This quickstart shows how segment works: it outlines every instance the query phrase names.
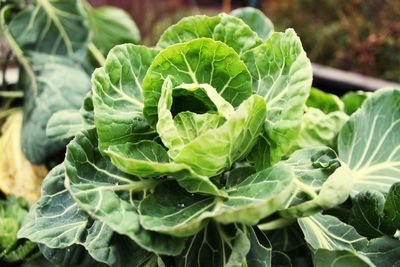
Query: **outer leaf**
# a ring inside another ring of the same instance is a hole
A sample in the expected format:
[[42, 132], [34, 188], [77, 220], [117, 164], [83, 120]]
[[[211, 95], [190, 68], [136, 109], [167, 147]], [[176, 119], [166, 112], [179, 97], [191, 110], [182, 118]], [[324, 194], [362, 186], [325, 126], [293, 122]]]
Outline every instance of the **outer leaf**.
[[286, 166], [293, 169], [295, 173], [295, 180], [296, 188], [291, 198], [286, 204], [286, 208], [294, 206], [304, 202], [304, 201], [315, 198], [323, 186], [326, 181], [340, 165], [336, 154], [332, 149], [325, 147], [316, 147], [314, 148], [308, 148], [299, 150], [291, 154], [288, 159], [278, 164], [283, 167]]
[[311, 64], [302, 47], [300, 40], [291, 28], [284, 33], [275, 33], [268, 39], [266, 43], [246, 52], [241, 58], [245, 63], [252, 76], [253, 84], [253, 92], [264, 97], [267, 105], [267, 117], [265, 125], [265, 141], [260, 144], [258, 155], [256, 151], [256, 161], [264, 161], [255, 163], [260, 169], [273, 164], [280, 160], [289, 150], [299, 132], [305, 104], [311, 85], [312, 75]]
[[343, 127], [339, 134], [338, 144], [339, 158], [347, 164], [354, 174], [355, 179], [352, 194], [354, 195], [361, 191], [372, 189], [383, 192], [387, 192], [393, 183], [400, 181], [400, 139], [398, 138], [400, 135], [400, 89], [394, 89], [386, 88], [378, 91], [369, 97], [358, 112], [354, 113], [349, 120]]
[[78, 205], [64, 186], [64, 165], [59, 165], [53, 169], [43, 183], [42, 193], [42, 197], [39, 202], [34, 205], [26, 218], [23, 226], [18, 233], [19, 238], [27, 238], [34, 242], [43, 244], [48, 247], [47, 252], [50, 253], [49, 248], [68, 249], [72, 246], [82, 245], [96, 261], [107, 263], [112, 266], [123, 266], [128, 263], [137, 266], [148, 260], [151, 254], [137, 246], [132, 240], [127, 237], [116, 234], [108, 227], [99, 221], [93, 221]]
[[381, 193], [377, 191], [370, 191], [362, 192], [356, 195], [353, 200], [353, 205], [349, 219], [349, 223], [355, 227], [359, 233], [370, 238], [382, 236], [386, 234], [392, 236], [395, 234], [396, 230], [400, 228], [400, 208], [398, 204], [400, 197], [399, 193], [400, 189], [400, 183], [394, 183], [390, 189], [386, 197]]
[[[226, 199], [215, 199], [208, 197], [194, 196], [177, 187], [175, 183], [165, 183], [158, 186], [154, 193], [145, 198], [140, 204], [141, 222], [144, 228], [151, 230], [177, 236], [188, 236], [197, 233], [207, 222], [210, 218], [225, 224], [230, 223], [235, 223], [256, 224], [263, 218], [271, 214], [281, 208], [290, 195], [292, 188], [293, 173], [290, 169], [277, 167], [262, 171], [250, 176], [238, 184], [227, 190], [228, 195]], [[155, 206], [160, 206], [161, 210], [151, 209]]]
[[393, 233], [398, 229], [400, 229], [400, 205], [399, 207], [400, 199], [400, 183], [397, 183], [393, 184], [388, 193], [384, 207], [384, 223], [383, 227], [387, 233]]
[[163, 84], [165, 79], [169, 76], [172, 82], [173, 88], [182, 84], [199, 84], [206, 83], [215, 88], [222, 97], [234, 106], [238, 106], [242, 101], [250, 96], [251, 92], [251, 78], [246, 67], [240, 59], [236, 52], [225, 44], [206, 38], [200, 38], [184, 43], [173, 45], [164, 50], [159, 53], [152, 63], [143, 82], [144, 108], [143, 112], [150, 125], [155, 125], [157, 121], [157, 108], [161, 94]]
[[371, 240], [367, 247], [363, 248], [360, 253], [366, 256], [377, 266], [400, 266], [400, 241], [386, 236], [383, 237]]
[[308, 243], [314, 250], [321, 249], [326, 249], [330, 251], [341, 250], [356, 250], [364, 248], [368, 242], [366, 238], [359, 235], [353, 227], [342, 222], [335, 217], [328, 215], [317, 214], [315, 215], [298, 219], [298, 222], [305, 236], [305, 238]]
[[115, 45], [126, 43], [132, 43], [137, 44], [140, 40], [140, 33], [137, 26], [128, 13], [121, 9], [109, 6], [105, 6], [94, 9], [87, 5], [86, 6], [90, 27], [93, 33], [92, 41], [99, 49], [103, 54], [107, 54]]
[[265, 105], [261, 97], [255, 95], [244, 101], [232, 115], [223, 125], [216, 129], [212, 129], [201, 135], [188, 144], [184, 146], [174, 160], [178, 163], [184, 163], [191, 167], [196, 173], [210, 177], [219, 174], [224, 170], [232, 165], [233, 163], [242, 159], [246, 156], [257, 141], [265, 116]]
[[86, 53], [89, 39], [89, 31], [87, 28], [81, 5], [81, 1], [75, 0], [62, 1], [58, 0], [42, 0], [37, 3], [36, 8], [27, 8], [20, 12], [10, 22], [11, 13], [11, 7], [7, 6], [2, 10], [1, 17], [5, 36], [19, 62], [23, 67], [29, 79], [32, 90], [36, 93], [38, 86], [38, 79], [34, 71], [35, 67], [31, 65], [31, 53], [36, 52], [70, 57], [75, 59], [83, 57]]
[[247, 227], [247, 234], [250, 241], [250, 249], [246, 256], [246, 260], [247, 266], [262, 267], [269, 267], [273, 265], [271, 265], [272, 257], [272, 250], [271, 245], [266, 235], [255, 227], [253, 228]]
[[68, 109], [57, 112], [51, 116], [48, 122], [46, 129], [46, 136], [55, 141], [67, 140], [74, 136], [81, 130], [84, 128], [84, 123], [81, 115], [78, 109]]
[[384, 235], [384, 234], [380, 228], [382, 223], [383, 215], [383, 209], [385, 201], [385, 198], [383, 194], [377, 191], [367, 191], [357, 194], [353, 199], [353, 205], [350, 216], [349, 220], [349, 224], [353, 225], [357, 230], [362, 235], [370, 238], [377, 237]]
[[264, 13], [259, 10], [255, 8], [249, 7], [243, 7], [245, 8], [240, 8], [233, 10], [230, 14], [235, 17], [242, 19], [246, 24], [250, 26], [252, 30], [256, 32], [259, 36], [261, 38], [265, 41], [266, 40], [272, 35], [274, 31], [274, 27], [272, 23], [269, 18], [264, 15]]
[[84, 99], [83, 104], [80, 109], [68, 109], [57, 112], [51, 116], [47, 124], [46, 131], [46, 136], [54, 141], [62, 141], [69, 140], [79, 133], [82, 129], [89, 129], [94, 127], [92, 93], [88, 92]]
[[234, 168], [230, 171], [226, 173], [227, 177], [226, 182], [226, 187], [229, 188], [239, 184], [248, 177], [256, 172], [255, 168], [252, 166], [242, 166], [240, 167]]
[[204, 230], [195, 235], [187, 241], [186, 249], [177, 259], [176, 266], [213, 266], [217, 267], [228, 266], [270, 266], [270, 249], [267, 238], [260, 233], [257, 234], [252, 228], [235, 225], [222, 226], [218, 224], [211, 223], [206, 226]]
[[343, 111], [344, 109], [344, 104], [341, 100], [340, 98], [335, 95], [328, 93], [325, 92], [316, 88], [311, 88], [309, 97], [308, 98], [306, 104], [309, 107], [317, 108], [327, 114], [337, 111]]
[[97, 263], [94, 259], [89, 256], [87, 252], [83, 247], [79, 245], [75, 245], [64, 249], [53, 249], [39, 243], [40, 250], [44, 257], [54, 265], [65, 266], [70, 266], [87, 267], [91, 266], [98, 267], [104, 267], [104, 265], [100, 263]]
[[293, 266], [292, 263], [291, 258], [286, 254], [280, 251], [273, 251], [272, 255], [271, 266], [287, 267], [291, 267]]
[[[190, 41], [194, 39], [205, 37], [226, 43], [228, 46], [233, 48], [236, 52], [240, 54], [247, 50], [260, 45], [262, 41], [252, 29], [242, 21], [242, 20], [226, 14], [220, 14], [214, 17], [209, 17], [202, 15], [193, 16], [185, 18], [168, 28], [163, 34], [156, 46], [164, 49], [174, 44]], [[240, 39], [236, 37], [240, 35]]]
[[36, 69], [35, 73], [37, 78], [37, 92], [35, 93], [26, 80], [20, 85], [25, 89], [24, 116], [24, 121], [22, 133], [22, 147], [24, 152], [29, 160], [35, 163], [42, 163], [49, 157], [62, 150], [65, 145], [65, 142], [55, 142], [49, 139], [46, 135], [46, 126], [51, 116], [55, 113], [62, 110], [79, 109], [83, 99], [90, 87], [90, 80], [86, 73], [77, 65], [67, 58], [50, 56], [40, 54], [36, 54], [32, 59], [32, 66]]
[[144, 139], [153, 134], [142, 114], [143, 105], [142, 88], [142, 81], [147, 70], [157, 53], [157, 50], [131, 44], [120, 45], [111, 50], [106, 60], [104, 67], [96, 70], [92, 76], [93, 90], [94, 119], [99, 138], [100, 151], [104, 151], [111, 145], [129, 142], [135, 142]]
[[334, 147], [337, 135], [344, 123], [348, 120], [348, 116], [343, 112], [339, 111], [330, 113], [325, 115], [321, 110], [313, 108], [308, 108], [303, 118], [302, 125], [300, 132], [292, 149], [301, 148], [313, 147], [320, 146], [327, 146]]
[[[268, 237], [275, 252], [276, 251], [283, 251], [289, 253], [296, 250], [303, 246], [305, 246], [305, 242], [304, 237], [298, 224], [293, 224], [289, 226], [291, 227], [287, 227], [268, 232]], [[262, 225], [257, 226], [261, 229]], [[276, 256], [279, 258], [282, 256]]]
[[342, 96], [341, 99], [343, 101], [344, 105], [344, 111], [349, 115], [353, 114], [355, 112], [361, 107], [363, 103], [368, 97], [371, 93], [361, 92], [363, 91], [360, 91], [356, 92], [349, 92]]
[[[190, 194], [181, 188], [174, 182], [166, 182], [156, 188], [154, 193], [145, 198], [141, 203], [139, 208], [141, 216], [140, 218], [143, 226], [147, 229], [176, 236], [191, 236], [201, 230], [206, 224], [208, 220], [206, 214], [211, 211], [215, 203], [212, 197], [205, 197], [198, 195]], [[152, 209], [157, 206], [162, 208], [160, 209]]]
[[89, 31], [83, 14], [83, 10], [81, 1], [75, 0], [40, 0], [34, 9], [26, 9], [21, 12], [14, 18], [10, 24], [10, 30], [16, 41], [21, 48], [25, 53], [30, 51], [61, 55], [76, 56], [84, 56], [87, 48], [89, 36]]
[[141, 191], [148, 190], [154, 187], [158, 182], [153, 180], [141, 181], [134, 177], [122, 173], [115, 168], [107, 159], [102, 157], [97, 147], [97, 137], [94, 130], [89, 130], [77, 135], [73, 141], [67, 146], [66, 167], [66, 186], [79, 205], [94, 218], [104, 223], [117, 233], [125, 235], [131, 238], [140, 246], [149, 251], [162, 254], [175, 255], [180, 253], [183, 248], [184, 240], [173, 238], [144, 230], [140, 225], [136, 205], [136, 200], [140, 195]]
[[368, 258], [355, 252], [344, 250], [336, 250], [332, 251], [325, 249], [318, 249], [314, 256], [313, 262], [314, 266], [319, 267], [323, 267], [327, 266], [336, 267], [348, 266], [361, 267], [371, 267], [375, 266]]
[[212, 215], [215, 220], [224, 224], [229, 223], [238, 222], [250, 225], [255, 225], [263, 218], [282, 208], [288, 200], [293, 190], [293, 184], [294, 174], [292, 169], [279, 166], [276, 166], [271, 168], [258, 172], [248, 177], [237, 185], [227, 190], [228, 196], [225, 201], [218, 201]]

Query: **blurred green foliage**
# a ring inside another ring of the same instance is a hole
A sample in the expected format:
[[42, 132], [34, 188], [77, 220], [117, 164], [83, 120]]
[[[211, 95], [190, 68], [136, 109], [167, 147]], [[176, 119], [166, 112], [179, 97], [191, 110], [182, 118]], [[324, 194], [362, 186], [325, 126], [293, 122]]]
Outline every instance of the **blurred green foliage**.
[[301, 38], [304, 47], [312, 61], [338, 68], [357, 72], [389, 80], [400, 82], [400, 0], [326, 0], [322, 1], [304, 0], [264, 0], [261, 5], [263, 10], [272, 20], [278, 31], [290, 27], [294, 28]]

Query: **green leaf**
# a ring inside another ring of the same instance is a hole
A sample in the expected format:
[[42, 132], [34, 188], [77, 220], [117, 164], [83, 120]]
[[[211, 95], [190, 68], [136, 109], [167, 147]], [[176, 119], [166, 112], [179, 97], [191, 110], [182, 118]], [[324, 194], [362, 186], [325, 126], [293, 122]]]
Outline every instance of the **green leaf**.
[[213, 266], [217, 267], [230, 266], [270, 266], [270, 256], [271, 250], [268, 241], [264, 235], [253, 230], [252, 228], [238, 225], [231, 225], [223, 226], [219, 224], [209, 223], [204, 230], [198, 233], [188, 240], [185, 251], [177, 258], [176, 266], [180, 267], [187, 266]]
[[152, 141], [142, 141], [138, 143], [128, 143], [109, 147], [106, 153], [111, 159], [112, 163], [121, 170], [141, 178], [166, 176], [167, 175], [172, 175], [177, 180], [180, 185], [190, 192], [200, 192], [205, 194], [220, 195], [226, 194], [217, 188], [208, 177], [197, 175], [188, 165], [180, 163], [170, 162], [168, 155], [164, 148], [160, 145]]
[[32, 53], [45, 53], [48, 55], [55, 55], [68, 57], [77, 61], [81, 61], [81, 58], [85, 56], [88, 46], [90, 35], [83, 12], [81, 1], [75, 0], [62, 1], [58, 0], [40, 0], [34, 8], [26, 8], [20, 11], [11, 21], [12, 9], [9, 5], [2, 9], [1, 16], [1, 21], [4, 34], [9, 44], [17, 59], [23, 68], [29, 81], [29, 85], [35, 94], [38, 87], [38, 79], [34, 71], [36, 66], [32, 66], [31, 60]]
[[136, 177], [125, 174], [119, 171], [114, 167], [108, 159], [102, 157], [98, 148], [97, 137], [94, 129], [81, 132], [68, 146], [65, 165], [66, 167], [66, 186], [80, 207], [84, 209], [90, 216], [102, 222], [116, 232], [127, 236], [133, 240], [141, 247], [151, 252], [170, 255], [177, 255], [183, 250], [184, 240], [179, 239], [144, 230], [139, 223], [139, 215], [137, 211], [137, 202], [140, 198], [143, 192], [150, 190], [160, 181], [150, 179], [146, 180], [140, 180]]
[[272, 254], [271, 266], [287, 267], [291, 267], [293, 266], [292, 263], [291, 258], [286, 254], [280, 251], [273, 251]]
[[314, 255], [313, 262], [314, 266], [319, 267], [323, 267], [327, 266], [336, 267], [348, 266], [355, 267], [371, 267], [375, 266], [368, 258], [355, 252], [344, 250], [336, 250], [332, 251], [327, 249], [318, 249]]
[[85, 127], [80, 113], [78, 109], [68, 109], [62, 110], [57, 112], [51, 116], [47, 124], [46, 131], [46, 136], [52, 140], [57, 141], [67, 140], [74, 136], [81, 130]]
[[215, 129], [221, 126], [226, 120], [225, 118], [217, 114], [210, 113], [198, 114], [191, 112], [180, 112], [174, 119], [174, 123], [179, 134], [185, 144], [189, 143], [193, 140], [206, 132], [211, 129]]
[[[223, 42], [234, 49], [239, 55], [247, 50], [260, 45], [262, 41], [253, 30], [240, 19], [226, 14], [219, 14], [218, 16], [210, 17], [202, 15], [192, 16], [182, 19], [176, 24], [169, 27], [163, 34], [156, 46], [164, 49], [174, 44], [185, 42], [204, 37], [214, 39], [214, 40]], [[239, 34], [241, 38], [237, 38]]]
[[[286, 227], [281, 229], [277, 229], [272, 231], [268, 231], [267, 234], [275, 253], [277, 251], [289, 252], [293, 251], [305, 245], [304, 237], [298, 224], [293, 224], [289, 226], [291, 227]], [[257, 227], [261, 228], [260, 225]], [[281, 256], [276, 256], [279, 257]]]
[[[172, 182], [167, 182], [157, 186], [155, 192], [146, 197], [140, 204], [141, 224], [148, 230], [155, 231], [177, 236], [190, 236], [200, 231], [211, 218], [224, 224], [233, 223], [257, 224], [263, 218], [282, 208], [289, 197], [293, 188], [292, 183], [293, 173], [290, 169], [275, 167], [257, 173], [248, 177], [238, 184], [227, 190], [227, 195], [226, 199], [201, 196], [187, 193]], [[161, 207], [158, 210], [152, 209], [153, 206]]]
[[337, 111], [343, 111], [344, 109], [344, 104], [341, 100], [340, 98], [335, 95], [328, 93], [325, 92], [316, 88], [311, 88], [309, 97], [308, 98], [306, 104], [309, 107], [317, 108], [327, 114]]
[[231, 170], [226, 173], [227, 178], [226, 181], [226, 187], [229, 188], [239, 184], [249, 176], [255, 173], [256, 171], [254, 167], [250, 166], [241, 166], [243, 167], [238, 167]]
[[291, 155], [288, 159], [277, 164], [277, 166], [292, 168], [295, 174], [294, 184], [296, 185], [291, 197], [285, 206], [285, 210], [280, 211], [281, 215], [288, 218], [294, 218], [306, 216], [315, 213], [324, 209], [330, 208], [340, 204], [346, 200], [350, 192], [352, 183], [352, 176], [346, 165], [339, 162], [336, 154], [332, 149], [325, 147], [317, 147], [298, 150]]
[[143, 112], [150, 125], [155, 126], [157, 119], [157, 109], [164, 81], [169, 76], [172, 82], [172, 88], [184, 84], [202, 84], [206, 83], [212, 86], [223, 98], [234, 106], [237, 106], [251, 95], [251, 78], [246, 67], [240, 59], [236, 52], [225, 44], [206, 38], [200, 38], [184, 43], [173, 45], [160, 52], [153, 61], [143, 81], [144, 108]]
[[[141, 215], [140, 219], [143, 227], [150, 230], [177, 236], [191, 236], [197, 233], [205, 226], [208, 221], [206, 214], [211, 211], [215, 203], [212, 197], [206, 197], [188, 193], [177, 185], [175, 182], [165, 182], [157, 187], [154, 193], [148, 196], [140, 203], [139, 210]], [[155, 209], [151, 207], [160, 207], [160, 209]]]
[[353, 196], [362, 191], [369, 190], [375, 190], [386, 193], [394, 182], [400, 182], [400, 145], [399, 141], [400, 131], [400, 89], [386, 88], [378, 91], [373, 94], [365, 101], [360, 110], [353, 114], [348, 121], [342, 128], [339, 134], [338, 141], [338, 146], [339, 158], [347, 164], [352, 171], [355, 178], [352, 194]]
[[[215, 114], [205, 113], [207, 114], [198, 114], [190, 112], [184, 112], [178, 113], [175, 120], [170, 110], [173, 103], [172, 92], [172, 84], [171, 80], [168, 76], [164, 81], [158, 105], [158, 112], [159, 116], [156, 128], [159, 135], [165, 146], [169, 148], [168, 153], [171, 158], [174, 159], [184, 146], [198, 136], [210, 129], [214, 129], [225, 121]], [[207, 84], [183, 84], [177, 87], [177, 88], [197, 93], [197, 91], [204, 91], [205, 95], [213, 102], [221, 116], [222, 116], [228, 119], [234, 111], [232, 105], [223, 99], [214, 88]], [[187, 127], [183, 123], [182, 118], [188, 123], [187, 119], [194, 120], [191, 127]], [[211, 119], [211, 121], [206, 121], [203, 119]], [[189, 139], [187, 138], [193, 135], [193, 138]], [[199, 120], [199, 124], [198, 126], [197, 120]]]
[[321, 110], [314, 108], [307, 108], [307, 109], [304, 115], [300, 131], [295, 143], [291, 149], [294, 150], [301, 148], [313, 147], [320, 146], [325, 146], [334, 147], [337, 135], [344, 124], [349, 118], [344, 112], [340, 111], [333, 112], [328, 114], [323, 113]]
[[68, 109], [62, 110], [57, 112], [52, 115], [47, 123], [46, 132], [46, 136], [54, 142], [70, 140], [83, 129], [89, 129], [94, 127], [92, 93], [88, 92], [83, 101], [83, 104], [80, 109]]
[[395, 232], [397, 230], [395, 229], [400, 229], [400, 208], [399, 204], [400, 198], [400, 183], [396, 183], [391, 186], [391, 187], [387, 195], [386, 200], [384, 207], [384, 222], [383, 227], [387, 233], [391, 234]]
[[99, 138], [100, 151], [105, 151], [110, 145], [116, 145], [128, 142], [134, 142], [139, 141], [155, 134], [149, 127], [142, 114], [143, 106], [142, 85], [142, 81], [146, 72], [158, 51], [143, 46], [139, 46], [131, 44], [127, 44], [117, 46], [111, 50], [107, 57], [104, 67], [97, 69], [92, 76], [92, 89], [93, 95], [94, 117], [96, 127]]
[[128, 237], [119, 235], [101, 222], [90, 218], [88, 214], [81, 209], [64, 186], [64, 165], [59, 165], [52, 170], [44, 181], [42, 189], [42, 198], [31, 209], [24, 223], [18, 234], [19, 238], [27, 238], [34, 242], [42, 244], [49, 248], [46, 250], [50, 253], [49, 249], [69, 249], [71, 246], [82, 245], [95, 260], [114, 266], [122, 266], [128, 263], [136, 266], [146, 261], [152, 255], [139, 247]]
[[114, 165], [123, 171], [142, 178], [163, 176], [165, 175], [172, 174], [187, 170], [189, 171], [189, 168], [183, 164], [171, 163], [166, 150], [160, 145], [153, 141], [146, 140], [136, 143], [129, 143], [111, 146], [106, 152]]
[[91, 30], [93, 33], [92, 41], [105, 56], [115, 45], [129, 43], [137, 44], [140, 40], [140, 33], [135, 23], [127, 12], [122, 9], [110, 6], [105, 6], [94, 9], [87, 5], [85, 5]]
[[35, 69], [37, 80], [37, 93], [34, 92], [28, 81], [23, 80], [20, 86], [24, 88], [25, 97], [24, 104], [24, 121], [22, 133], [22, 147], [25, 154], [30, 161], [34, 163], [42, 163], [49, 157], [62, 150], [65, 145], [65, 140], [55, 142], [46, 135], [46, 128], [50, 118], [56, 112], [80, 108], [82, 100], [90, 88], [90, 80], [87, 74], [78, 66], [68, 58], [44, 55], [45, 54], [36, 54], [32, 58], [32, 65]]
[[272, 251], [271, 245], [266, 235], [255, 227], [253, 228], [247, 226], [247, 235], [250, 241], [250, 249], [246, 256], [246, 260], [247, 266], [262, 267], [270, 267], [276, 265], [271, 265], [272, 257], [271, 251]]
[[384, 234], [380, 228], [383, 215], [383, 209], [385, 201], [384, 195], [378, 191], [366, 191], [358, 194], [352, 199], [353, 205], [350, 215], [349, 220], [349, 224], [353, 225], [361, 235], [371, 238], [378, 237], [384, 235]]
[[302, 47], [300, 40], [291, 28], [284, 33], [274, 33], [266, 42], [266, 43], [244, 53], [241, 58], [246, 65], [252, 76], [253, 88], [253, 92], [263, 97], [267, 106], [267, 116], [264, 128], [265, 128], [264, 141], [258, 145], [259, 147], [254, 156], [258, 169], [262, 169], [279, 161], [281, 157], [287, 154], [298, 134], [299, 133], [306, 100], [311, 86], [312, 76], [311, 64]]
[[242, 19], [246, 24], [250, 26], [252, 30], [256, 32], [261, 39], [266, 40], [273, 34], [274, 28], [273, 24], [268, 17], [265, 16], [263, 12], [255, 8], [249, 7], [245, 7], [243, 8], [239, 8], [234, 10], [229, 14], [235, 17]]
[[87, 252], [82, 246], [78, 245], [74, 245], [70, 247], [63, 249], [50, 248], [40, 243], [39, 245], [40, 250], [44, 257], [54, 265], [65, 266], [90, 267], [88, 266], [100, 267], [104, 267], [104, 265], [100, 263], [97, 263], [94, 259], [89, 256]]
[[367, 256], [376, 266], [399, 266], [400, 262], [400, 257], [399, 259], [400, 251], [400, 240], [395, 239], [385, 236], [384, 237], [373, 239], [370, 241], [367, 247], [363, 248], [360, 254]]
[[80, 57], [85, 55], [89, 39], [89, 31], [85, 17], [81, 1], [75, 0], [41, 0], [37, 2], [36, 8], [30, 9], [25, 9], [19, 13], [10, 23], [10, 30], [16, 41], [25, 54], [31, 52], [40, 52], [59, 55]]
[[393, 236], [395, 234], [396, 230], [400, 228], [400, 207], [398, 207], [400, 187], [400, 183], [395, 183], [390, 189], [387, 197], [378, 191], [372, 191], [374, 190], [358, 193], [353, 199], [353, 205], [349, 219], [349, 223], [355, 227], [359, 233], [367, 237], [371, 238], [383, 236], [385, 234]]
[[227, 190], [228, 196], [226, 200], [217, 200], [216, 205], [212, 213], [213, 218], [219, 222], [226, 224], [227, 223], [239, 222], [249, 225], [255, 225], [262, 219], [283, 208], [291, 195], [294, 188], [293, 182], [294, 176], [293, 169], [280, 166], [274, 166], [274, 167], [258, 172], [248, 177], [238, 184], [232, 187]]
[[169, 75], [164, 81], [161, 91], [161, 95], [159, 100], [157, 112], [159, 114], [158, 121], [156, 125], [157, 132], [164, 145], [168, 148], [168, 155], [172, 158], [174, 158], [184, 145], [184, 141], [179, 134], [177, 127], [175, 125], [172, 113], [170, 111], [173, 100], [172, 95], [172, 83]]
[[315, 215], [303, 218], [299, 218], [298, 222], [304, 234], [306, 240], [313, 250], [326, 249], [330, 251], [341, 250], [358, 250], [364, 248], [368, 244], [368, 240], [364, 237], [360, 236], [353, 227], [342, 222], [335, 217], [329, 215], [315, 214]]
[[11, 195], [5, 199], [0, 201], [0, 261], [2, 260], [8, 262], [17, 262], [25, 259], [30, 257], [36, 252], [37, 248], [36, 244], [32, 242], [24, 240], [18, 240], [17, 236], [17, 232], [20, 227], [29, 207], [27, 202], [23, 198], [19, 198]]
[[6, 262], [13, 263], [24, 261], [29, 261], [39, 256], [40, 253], [39, 253], [37, 244], [29, 241], [19, 241], [19, 242], [18, 246], [17, 246], [3, 256], [2, 260]]
[[183, 163], [191, 167], [196, 173], [210, 177], [219, 174], [233, 164], [233, 163], [242, 159], [248, 154], [256, 142], [264, 121], [266, 111], [263, 99], [259, 96], [253, 95], [242, 103], [224, 124], [218, 128], [210, 130], [196, 138], [188, 144], [184, 146], [173, 160], [178, 163]]
[[344, 111], [349, 115], [353, 114], [355, 112], [361, 107], [363, 103], [368, 97], [371, 93], [360, 91], [356, 92], [349, 92], [342, 96], [341, 99], [344, 104]]

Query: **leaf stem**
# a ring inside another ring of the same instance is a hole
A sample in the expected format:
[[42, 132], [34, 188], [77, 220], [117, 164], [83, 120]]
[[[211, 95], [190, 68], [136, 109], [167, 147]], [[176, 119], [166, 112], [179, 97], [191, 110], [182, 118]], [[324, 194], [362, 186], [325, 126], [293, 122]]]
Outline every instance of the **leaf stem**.
[[19, 107], [16, 108], [13, 108], [5, 110], [0, 112], [0, 119], [2, 119], [12, 114], [21, 110], [23, 109]]
[[302, 191], [314, 199], [315, 198], [318, 196], [316, 192], [315, 192], [308, 186], [297, 179], [296, 180], [295, 178], [294, 183], [298, 189]]
[[13, 52], [16, 57], [18, 61], [22, 66], [26, 72], [31, 82], [32, 88], [33, 93], [36, 94], [37, 90], [37, 84], [36, 77], [29, 63], [22, 50], [12, 35], [8, 26], [6, 22], [6, 17], [8, 13], [9, 11], [10, 13], [10, 7], [6, 5], [1, 12], [1, 24], [3, 31], [4, 37], [5, 37], [7, 41], [9, 46]]
[[101, 66], [103, 66], [105, 63], [105, 58], [98, 48], [97, 48], [93, 42], [91, 42], [88, 44], [88, 48], [90, 52], [99, 64]]
[[0, 91], [0, 97], [11, 98], [22, 98], [24, 96], [24, 92], [22, 91]]
[[290, 225], [296, 221], [297, 220], [293, 219], [279, 218], [263, 224], [259, 224], [258, 227], [260, 230], [265, 231], [269, 231], [283, 228], [289, 225]]

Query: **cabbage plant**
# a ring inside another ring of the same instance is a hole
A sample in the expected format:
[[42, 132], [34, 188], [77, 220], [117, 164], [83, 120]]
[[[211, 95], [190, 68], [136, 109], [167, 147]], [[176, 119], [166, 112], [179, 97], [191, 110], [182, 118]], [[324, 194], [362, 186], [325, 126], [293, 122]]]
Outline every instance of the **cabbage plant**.
[[294, 29], [274, 33], [268, 19], [260, 19], [260, 12], [250, 9], [227, 15], [187, 17], [168, 28], [154, 48], [131, 44], [118, 45], [110, 51], [103, 67], [96, 69], [92, 76], [92, 90], [81, 110], [83, 125], [68, 146], [65, 161], [50, 172], [42, 187], [42, 197], [31, 209], [18, 236], [38, 243], [43, 254], [52, 261], [63, 265], [158, 266], [290, 266], [299, 264], [321, 266], [392, 266], [400, 261], [400, 241], [396, 238], [400, 224], [399, 198], [400, 166], [400, 89], [385, 88], [369, 96], [350, 118], [344, 111], [345, 106], [339, 98], [314, 90], [310, 97], [312, 77], [311, 64]]

